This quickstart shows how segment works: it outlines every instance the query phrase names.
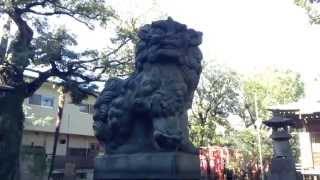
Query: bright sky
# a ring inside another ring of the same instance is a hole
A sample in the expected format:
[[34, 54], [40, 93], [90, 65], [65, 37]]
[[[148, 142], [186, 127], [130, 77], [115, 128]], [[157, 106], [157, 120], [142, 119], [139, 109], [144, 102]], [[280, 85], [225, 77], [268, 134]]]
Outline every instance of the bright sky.
[[[293, 0], [245, 0], [235, 1], [216, 1], [209, 3], [206, 1], [195, 3], [182, 3], [187, 5], [181, 9], [185, 11], [179, 12], [174, 10], [174, 6], [167, 6], [166, 8], [176, 19], [184, 22], [204, 32], [204, 42], [203, 49], [206, 59], [217, 59], [233, 66], [241, 70], [249, 70], [270, 65], [275, 66], [284, 66], [299, 70], [311, 69], [315, 70], [315, 64], [320, 56], [318, 52], [316, 42], [320, 41], [320, 28], [309, 26], [308, 19], [303, 10], [293, 4]], [[309, 62], [311, 65], [304, 65]]]
[[[145, 23], [149, 23], [154, 19], [162, 15], [168, 15], [180, 22], [186, 24], [190, 27], [203, 32], [203, 43], [201, 47], [204, 54], [204, 59], [208, 61], [217, 60], [243, 73], [248, 73], [258, 71], [267, 67], [288, 68], [301, 73], [306, 83], [307, 96], [320, 98], [318, 94], [320, 90], [320, 85], [311, 82], [319, 74], [320, 60], [319, 46], [320, 38], [320, 25], [311, 25], [304, 9], [296, 6], [292, 0], [194, 0], [123, 0], [119, 1], [115, 0], [111, 0], [111, 4], [122, 17], [139, 16]], [[87, 40], [92, 41], [94, 37], [90, 36]], [[98, 39], [100, 34], [96, 34]]]
[[[124, 18], [132, 16], [139, 16], [144, 23], [149, 23], [156, 18], [165, 14], [182, 23], [186, 24], [190, 27], [203, 32], [203, 44], [201, 48], [204, 54], [204, 59], [208, 61], [213, 60], [217, 60], [228, 65], [241, 72], [251, 72], [263, 69], [269, 66], [284, 68], [288, 68], [300, 72], [307, 84], [307, 95], [320, 97], [317, 92], [320, 92], [320, 83], [316, 87], [311, 81], [319, 74], [320, 56], [319, 46], [320, 38], [320, 26], [316, 25], [310, 25], [308, 17], [305, 13], [305, 10], [295, 5], [293, 0], [183, 0], [109, 0], [114, 9]], [[104, 48], [109, 36], [104, 30], [97, 28], [95, 32], [91, 32], [82, 25], [72, 25], [79, 38], [79, 45], [83, 48]]]
[[[161, 10], [179, 21], [204, 33], [202, 49], [206, 60], [211, 60], [215, 59], [225, 63], [242, 72], [248, 72], [265, 68], [268, 66], [288, 68], [292, 69], [301, 73], [307, 82], [307, 96], [313, 96], [320, 88], [318, 83], [319, 88], [315, 91], [314, 86], [310, 81], [319, 73], [320, 57], [319, 49], [320, 35], [320, 26], [311, 25], [307, 16], [302, 8], [296, 6], [292, 0], [196, 0], [158, 0], [157, 2]], [[142, 4], [145, 2], [137, 1]]]

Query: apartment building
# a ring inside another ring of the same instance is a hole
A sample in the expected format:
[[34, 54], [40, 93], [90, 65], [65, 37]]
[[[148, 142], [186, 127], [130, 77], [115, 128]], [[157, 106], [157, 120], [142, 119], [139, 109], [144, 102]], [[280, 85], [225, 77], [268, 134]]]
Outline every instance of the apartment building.
[[[73, 164], [73, 170], [78, 179], [92, 179], [92, 174], [93, 160], [99, 149], [99, 145], [94, 135], [92, 127], [93, 119], [92, 121], [93, 106], [95, 99], [94, 97], [90, 97], [78, 105], [72, 104], [69, 95], [66, 95], [66, 99], [63, 114], [58, 142], [54, 167], [54, 179], [61, 179], [65, 173], [67, 164]], [[27, 116], [25, 124], [22, 143], [24, 148], [39, 149], [43, 149], [48, 160], [50, 160], [53, 151], [54, 135], [56, 124], [56, 120], [58, 105], [58, 97], [57, 87], [52, 83], [47, 82], [32, 96], [24, 101]], [[29, 169], [25, 167], [25, 173], [24, 177], [28, 177]]]

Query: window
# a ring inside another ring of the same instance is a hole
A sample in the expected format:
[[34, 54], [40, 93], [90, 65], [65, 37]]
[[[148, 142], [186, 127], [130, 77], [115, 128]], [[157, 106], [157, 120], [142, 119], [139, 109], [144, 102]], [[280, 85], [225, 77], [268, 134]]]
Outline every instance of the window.
[[86, 157], [86, 156], [88, 152], [89, 151], [85, 148], [69, 148], [69, 155], [72, 156], [79, 156]]
[[53, 107], [54, 99], [53, 97], [43, 96], [41, 98], [41, 105], [44, 106], [49, 107]]
[[96, 144], [94, 143], [90, 143], [90, 148], [91, 150], [95, 150], [96, 148]]
[[60, 144], [66, 144], [66, 140], [65, 139], [61, 139], [60, 142]]
[[95, 143], [90, 143], [90, 150], [97, 150], [98, 152], [99, 148], [99, 144]]
[[37, 94], [32, 95], [29, 99], [29, 104], [38, 105], [40, 105], [44, 107], [53, 107], [54, 105], [54, 97], [52, 96], [48, 96]]
[[83, 103], [79, 105], [79, 108], [80, 112], [88, 113], [89, 114], [93, 114], [93, 105], [89, 104], [88, 104]]
[[40, 105], [41, 105], [41, 95], [36, 94], [32, 95], [29, 99], [29, 104]]

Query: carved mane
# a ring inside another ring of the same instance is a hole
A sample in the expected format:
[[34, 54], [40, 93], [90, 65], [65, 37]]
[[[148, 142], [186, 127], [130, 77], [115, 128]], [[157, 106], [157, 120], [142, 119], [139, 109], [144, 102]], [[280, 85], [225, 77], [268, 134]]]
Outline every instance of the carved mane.
[[[124, 80], [118, 78], [114, 78], [107, 81], [104, 89], [95, 104], [94, 125], [94, 129], [98, 140], [106, 146], [106, 150], [110, 152], [129, 152], [138, 151], [142, 148], [150, 150], [159, 148], [168, 150], [173, 149], [179, 149], [181, 145], [187, 141], [186, 132], [180, 132], [185, 130], [180, 129], [187, 129], [187, 118], [186, 113], [187, 109], [191, 107], [193, 95], [198, 83], [201, 71], [201, 63], [202, 55], [198, 45], [200, 45], [202, 40], [202, 33], [189, 29], [184, 25], [174, 21], [170, 18], [167, 20], [162, 20], [154, 22], [150, 25], [146, 25], [141, 28], [138, 33], [139, 41], [136, 48], [136, 57], [135, 70], [132, 76]], [[144, 137], [147, 144], [136, 145], [140, 143], [135, 139]], [[150, 140], [150, 136], [154, 136]]]

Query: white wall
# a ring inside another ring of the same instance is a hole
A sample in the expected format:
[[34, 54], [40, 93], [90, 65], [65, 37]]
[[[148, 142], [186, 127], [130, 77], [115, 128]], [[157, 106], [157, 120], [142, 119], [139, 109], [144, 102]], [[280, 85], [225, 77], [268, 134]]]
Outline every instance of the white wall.
[[310, 136], [310, 133], [308, 132], [300, 132], [298, 133], [299, 137], [300, 150], [301, 158], [300, 156], [301, 163], [301, 167], [304, 168], [312, 168], [313, 166], [312, 148]]
[[[37, 94], [45, 95], [50, 96], [54, 96], [54, 106], [53, 108], [36, 105], [29, 104], [28, 99], [25, 100], [25, 105], [29, 106], [28, 115], [33, 114], [34, 116], [32, 119], [26, 120], [25, 126], [25, 130], [47, 132], [54, 132], [55, 128], [55, 120], [57, 112], [58, 95], [57, 90], [53, 88], [52, 84], [47, 83], [40, 88], [36, 93]], [[60, 132], [66, 134], [70, 134], [90, 136], [94, 135], [92, 127], [93, 122], [92, 118], [92, 114], [84, 113], [79, 111], [79, 106], [70, 103], [70, 97], [67, 95], [65, 103], [65, 106], [63, 114], [63, 118], [61, 124]], [[39, 119], [42, 119], [50, 117], [52, 121], [42, 121], [47, 123], [39, 124], [35, 125], [34, 122], [40, 122]], [[96, 98], [90, 97], [83, 103], [94, 104]]]

